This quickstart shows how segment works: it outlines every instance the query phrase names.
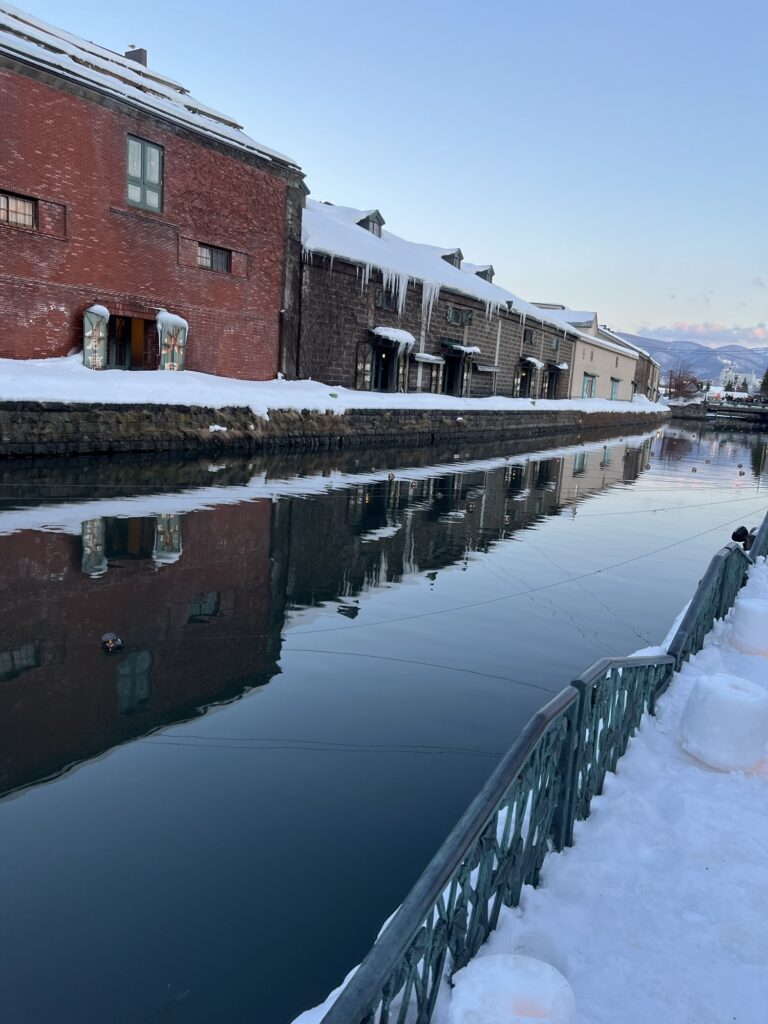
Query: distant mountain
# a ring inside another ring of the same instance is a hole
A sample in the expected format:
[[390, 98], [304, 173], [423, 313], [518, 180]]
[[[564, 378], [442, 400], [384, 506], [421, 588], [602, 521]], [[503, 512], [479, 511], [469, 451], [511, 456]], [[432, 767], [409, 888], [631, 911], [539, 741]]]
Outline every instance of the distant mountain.
[[753, 372], [760, 380], [768, 366], [768, 348], [749, 348], [732, 344], [712, 348], [689, 341], [665, 341], [614, 331], [624, 339], [648, 352], [662, 367], [662, 382], [670, 370], [680, 366], [689, 368], [700, 380], [719, 381], [723, 368], [731, 368], [735, 377], [750, 376]]

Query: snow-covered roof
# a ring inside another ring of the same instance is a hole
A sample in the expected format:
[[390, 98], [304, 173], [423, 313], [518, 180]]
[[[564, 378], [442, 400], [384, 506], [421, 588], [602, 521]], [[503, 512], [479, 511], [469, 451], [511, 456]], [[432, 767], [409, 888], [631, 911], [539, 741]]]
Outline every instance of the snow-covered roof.
[[290, 158], [262, 145], [246, 135], [236, 121], [196, 100], [183, 86], [129, 58], [54, 27], [7, 3], [0, 1], [0, 51], [17, 60], [49, 71], [61, 77], [118, 98], [133, 106], [239, 149], [251, 152], [264, 159], [274, 160], [298, 169], [298, 165]]
[[489, 271], [494, 272], [493, 265], [489, 264], [481, 265], [474, 264], [464, 261], [461, 266], [462, 271], [475, 275], [486, 273]]
[[526, 356], [523, 360], [532, 364], [539, 369], [543, 369], [545, 364], [542, 361], [535, 357], [530, 356]]
[[550, 311], [539, 308], [511, 292], [468, 271], [466, 262], [460, 270], [442, 258], [459, 250], [408, 241], [384, 229], [379, 237], [359, 226], [372, 212], [320, 202], [309, 198], [303, 213], [302, 224], [302, 245], [305, 257], [309, 259], [315, 253], [342, 258], [362, 267], [362, 284], [366, 285], [374, 268], [382, 273], [384, 286], [394, 292], [398, 301], [398, 312], [402, 316], [408, 284], [414, 281], [422, 285], [422, 314], [428, 323], [434, 302], [442, 288], [483, 301], [489, 314], [498, 309], [510, 307], [524, 319], [532, 319], [574, 336], [593, 340], [569, 325], [550, 316]]
[[371, 330], [371, 333], [378, 337], [391, 341], [401, 347], [412, 348], [415, 343], [415, 338], [411, 333], [405, 330], [386, 326], [377, 326]]
[[565, 371], [569, 369], [569, 364], [566, 362], [560, 362], [562, 363], [558, 363], [556, 368], [559, 370]]
[[581, 328], [595, 326], [597, 321], [597, 313], [594, 311], [581, 311], [563, 307], [558, 308], [553, 305], [535, 303], [536, 306], [546, 311], [547, 315], [558, 322]]
[[481, 350], [478, 346], [470, 345], [465, 345], [459, 342], [452, 341], [447, 339], [441, 339], [441, 344], [445, 347], [457, 352], [460, 352], [465, 355], [477, 355], [481, 354]]
[[442, 357], [425, 352], [414, 352], [412, 355], [413, 359], [418, 362], [443, 365], [445, 361]]
[[648, 358], [657, 368], [661, 369], [661, 364], [650, 355], [650, 353], [628, 339], [609, 329], [603, 325], [599, 325], [598, 329], [601, 335], [607, 335], [609, 340], [613, 340], [622, 345]]

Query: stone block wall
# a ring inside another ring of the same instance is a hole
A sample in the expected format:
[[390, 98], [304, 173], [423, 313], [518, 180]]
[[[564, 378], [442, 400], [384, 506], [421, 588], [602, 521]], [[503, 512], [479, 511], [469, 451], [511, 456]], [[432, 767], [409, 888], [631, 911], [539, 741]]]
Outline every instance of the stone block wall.
[[70, 405], [63, 403], [0, 402], [0, 458], [148, 452], [165, 453], [297, 450], [392, 447], [423, 447], [445, 442], [544, 437], [560, 434], [631, 429], [638, 432], [653, 428], [664, 416], [624, 411], [586, 414], [577, 410], [516, 412], [437, 410], [352, 410], [344, 415], [272, 409], [269, 420], [263, 420], [244, 408], [207, 409], [198, 407], [118, 405]]

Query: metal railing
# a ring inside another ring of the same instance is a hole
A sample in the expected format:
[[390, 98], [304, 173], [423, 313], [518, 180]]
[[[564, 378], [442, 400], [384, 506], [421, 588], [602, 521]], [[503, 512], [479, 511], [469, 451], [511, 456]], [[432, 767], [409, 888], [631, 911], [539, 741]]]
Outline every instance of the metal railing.
[[572, 844], [574, 821], [587, 818], [593, 796], [602, 793], [606, 772], [614, 771], [644, 713], [654, 711], [656, 699], [667, 688], [675, 670], [701, 647], [714, 622], [727, 613], [746, 577], [749, 564], [768, 552], [768, 513], [748, 554], [731, 542], [714, 555], [665, 656], [600, 659], [533, 716], [425, 870], [357, 970], [323, 1018], [321, 1024], [429, 1024], [442, 981], [469, 962], [496, 926], [502, 906], [517, 907], [523, 885], [536, 885], [546, 853]]

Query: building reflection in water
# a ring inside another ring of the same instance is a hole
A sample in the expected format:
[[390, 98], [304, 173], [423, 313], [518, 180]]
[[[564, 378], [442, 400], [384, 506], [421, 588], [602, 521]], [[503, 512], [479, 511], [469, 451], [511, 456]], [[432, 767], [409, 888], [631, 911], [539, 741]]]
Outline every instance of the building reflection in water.
[[[464, 472], [459, 464], [438, 475], [375, 480], [307, 498], [263, 499], [182, 515], [167, 514], [129, 518], [93, 517], [83, 522], [79, 535], [28, 530], [0, 537], [0, 556], [6, 569], [0, 581], [0, 794], [37, 782], [115, 746], [268, 683], [279, 670], [281, 634], [291, 610], [337, 601], [339, 612], [352, 618], [358, 613], [353, 599], [364, 590], [398, 582], [411, 573], [434, 574], [509, 538], [518, 531], [600, 489], [636, 479], [647, 463], [651, 441], [637, 448], [611, 443], [557, 457]], [[99, 637], [112, 630], [126, 642], [122, 653], [105, 657]]]

